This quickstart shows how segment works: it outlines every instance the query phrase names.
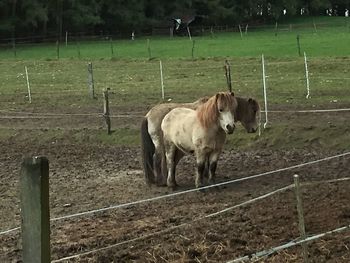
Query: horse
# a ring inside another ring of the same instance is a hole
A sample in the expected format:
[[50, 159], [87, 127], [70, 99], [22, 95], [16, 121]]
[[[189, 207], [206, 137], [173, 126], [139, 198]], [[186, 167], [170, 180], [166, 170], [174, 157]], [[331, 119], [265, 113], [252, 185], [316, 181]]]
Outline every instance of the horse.
[[207, 101], [210, 97], [203, 97], [191, 103], [165, 103], [159, 104], [150, 109], [143, 119], [141, 125], [141, 143], [142, 159], [143, 167], [146, 183], [149, 185], [154, 183], [158, 183], [160, 185], [164, 185], [163, 178], [165, 178], [162, 171], [166, 171], [165, 157], [162, 151], [162, 140], [161, 123], [166, 114], [175, 108], [180, 107], [195, 109]]
[[195, 181], [195, 187], [202, 187], [206, 164], [208, 161], [209, 173], [209, 183], [215, 182], [215, 173], [219, 156], [225, 143], [227, 134], [232, 134], [235, 128], [235, 120], [234, 118], [237, 106], [237, 101], [232, 92], [220, 92], [210, 98], [195, 110], [182, 107], [175, 108], [165, 115], [161, 124], [161, 128], [163, 135], [163, 145], [166, 157], [166, 161], [168, 169], [167, 186], [173, 188], [177, 186], [175, 175], [176, 166], [183, 156], [190, 153], [194, 153], [196, 157], [197, 167]]
[[[180, 104], [176, 103], [167, 103], [159, 104], [150, 109], [143, 119], [141, 125], [141, 146], [143, 168], [146, 182], [148, 185], [152, 184], [165, 185], [166, 171], [167, 171], [164, 153], [162, 151], [162, 139], [161, 123], [165, 115], [173, 109], [179, 107], [194, 109], [206, 102], [210, 97], [203, 97], [192, 103], [184, 103]], [[237, 105], [235, 120], [241, 123], [248, 133], [255, 133], [259, 125], [260, 109], [259, 103], [255, 99], [251, 98], [236, 97]]]

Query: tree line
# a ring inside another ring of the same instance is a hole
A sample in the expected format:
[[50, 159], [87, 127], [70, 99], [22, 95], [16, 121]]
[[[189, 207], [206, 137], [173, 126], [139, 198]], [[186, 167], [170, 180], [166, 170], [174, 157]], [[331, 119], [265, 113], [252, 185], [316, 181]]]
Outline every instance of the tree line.
[[37, 35], [44, 36], [51, 34], [60, 38], [65, 31], [74, 32], [83, 32], [91, 34], [96, 34], [100, 32], [115, 33], [145, 32], [154, 27], [162, 27], [171, 26], [173, 18], [178, 18], [184, 16], [199, 16], [201, 25], [231, 25], [244, 22], [254, 22], [259, 23], [279, 20], [283, 17], [292, 17], [302, 15], [325, 15], [328, 9], [332, 15], [344, 15], [345, 11], [350, 9], [350, 0], [182, 0], [172, 1], [150, 0], [0, 0], [0, 38], [12, 38]]

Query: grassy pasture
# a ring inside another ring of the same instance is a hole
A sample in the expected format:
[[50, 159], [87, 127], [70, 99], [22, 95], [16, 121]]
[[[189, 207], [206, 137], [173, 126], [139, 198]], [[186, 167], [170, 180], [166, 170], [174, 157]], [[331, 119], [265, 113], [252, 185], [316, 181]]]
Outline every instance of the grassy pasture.
[[[97, 114], [102, 112], [102, 88], [110, 88], [111, 115], [128, 114], [142, 116], [150, 106], [162, 101], [160, 83], [159, 64], [158, 60], [99, 60], [93, 61], [95, 85], [97, 99], [90, 99], [87, 87], [87, 61], [77, 60], [48, 61], [40, 60], [38, 61], [1, 61], [0, 68], [3, 77], [0, 82], [0, 108], [5, 115], [17, 112], [41, 114], [49, 113], [84, 114]], [[311, 98], [305, 99], [306, 93], [303, 58], [290, 58], [286, 59], [267, 57], [266, 62], [268, 93], [268, 106], [270, 110], [290, 110], [350, 107], [350, 88], [349, 70], [350, 58], [309, 58]], [[205, 60], [163, 60], [164, 80], [166, 100], [179, 101], [192, 101], [199, 97], [212, 94], [226, 87], [223, 67], [224, 59], [207, 59]], [[138, 118], [129, 118], [120, 123], [119, 119], [112, 119], [113, 128], [115, 132], [112, 136], [106, 136], [105, 131], [99, 129], [86, 132], [86, 130], [68, 131], [61, 129], [48, 132], [45, 128], [46, 119], [38, 120], [27, 120], [33, 123], [38, 123], [42, 130], [27, 131], [23, 134], [17, 133], [16, 138], [25, 140], [31, 133], [34, 137], [47, 138], [47, 142], [57, 137], [62, 140], [66, 137], [75, 138], [76, 142], [82, 142], [86, 139], [100, 143], [138, 145]], [[260, 57], [254, 58], [231, 58], [233, 87], [237, 95], [256, 97], [263, 104]], [[294, 140], [288, 140], [285, 134], [289, 132], [291, 119], [274, 114], [270, 115], [271, 127], [264, 137], [255, 139], [241, 131], [232, 139], [234, 144], [243, 147], [253, 145], [258, 146], [257, 142], [268, 143], [273, 137], [284, 138], [283, 143], [277, 141], [276, 145], [286, 145], [287, 140], [292, 147], [303, 147], [305, 140], [299, 140], [296, 132]], [[32, 93], [32, 104], [28, 104], [26, 81], [24, 73], [24, 64], [28, 67]], [[323, 128], [316, 125], [311, 131], [304, 131], [309, 139], [325, 134]], [[340, 143], [347, 136], [343, 129], [339, 127], [333, 129]], [[5, 129], [2, 133], [3, 140], [14, 136]], [[78, 117], [66, 116], [66, 121], [73, 124]], [[99, 126], [103, 126], [102, 117], [92, 117], [101, 120]], [[303, 129], [302, 124], [296, 130]], [[87, 122], [86, 129], [91, 128]], [[61, 127], [58, 122], [56, 128]], [[349, 146], [343, 144], [342, 148]], [[304, 118], [307, 125], [308, 119]]]
[[[111, 58], [109, 41], [80, 43], [82, 59], [76, 59], [76, 45], [61, 48], [61, 59], [55, 59], [55, 49], [53, 45], [42, 45], [19, 47], [17, 59], [11, 58], [13, 51], [0, 49], [0, 114], [4, 116], [13, 115], [17, 112], [40, 114], [50, 113], [57, 114], [93, 114], [91, 119], [94, 125], [90, 126], [88, 121], [82, 124], [86, 129], [66, 130], [61, 127], [74, 127], [76, 122], [81, 123], [84, 116], [76, 117], [69, 115], [61, 120], [38, 119], [2, 120], [0, 136], [3, 140], [13, 139], [25, 140], [29, 137], [39, 137], [50, 142], [54, 138], [64, 141], [67, 137], [72, 138], [78, 143], [83, 143], [86, 139], [92, 142], [131, 145], [139, 145], [138, 128], [139, 118], [153, 105], [162, 101], [160, 85], [159, 58], [162, 58], [166, 101], [185, 102], [226, 89], [223, 65], [226, 58], [231, 62], [232, 70], [233, 89], [237, 95], [257, 98], [263, 107], [261, 53], [265, 54], [268, 91], [268, 110], [288, 110], [338, 108], [347, 108], [350, 104], [350, 48], [349, 44], [350, 36], [344, 18], [337, 18], [337, 25], [333, 27], [323, 27], [320, 19], [315, 21], [319, 24], [317, 34], [313, 33], [313, 28], [296, 27], [290, 33], [288, 24], [281, 26], [276, 37], [273, 27], [268, 30], [250, 31], [240, 39], [239, 33], [219, 33], [214, 36], [195, 37], [195, 57], [191, 58], [192, 43], [186, 38], [151, 38], [152, 59], [148, 59], [146, 39], [138, 39], [133, 42], [123, 40], [114, 42], [115, 57]], [[240, 129], [231, 140], [236, 147], [259, 147], [267, 145], [273, 147], [301, 147], [317, 138], [317, 142], [327, 147], [346, 149], [350, 146], [347, 134], [348, 126], [343, 124], [347, 113], [333, 114], [324, 124], [314, 123], [307, 118], [320, 119], [314, 115], [299, 116], [290, 113], [286, 115], [273, 113], [268, 116], [271, 124], [268, 132], [259, 138], [246, 134]], [[102, 118], [95, 115], [102, 113], [102, 90], [106, 88], [110, 88], [111, 115], [132, 114], [135, 118], [112, 120], [113, 136], [105, 136]], [[307, 52], [310, 78], [311, 98], [305, 99], [306, 92], [304, 62], [304, 58], [297, 55], [296, 34], [300, 34], [302, 50]], [[93, 64], [97, 99], [89, 99], [87, 85], [87, 64], [90, 60]], [[24, 66], [28, 67], [33, 103], [28, 103]], [[337, 126], [332, 124], [334, 116], [340, 116]], [[25, 132], [8, 132], [16, 128], [20, 130], [25, 127]], [[294, 124], [294, 118], [299, 118], [298, 124]], [[51, 126], [45, 126], [47, 121], [51, 122]], [[33, 126], [37, 129], [27, 129]]]

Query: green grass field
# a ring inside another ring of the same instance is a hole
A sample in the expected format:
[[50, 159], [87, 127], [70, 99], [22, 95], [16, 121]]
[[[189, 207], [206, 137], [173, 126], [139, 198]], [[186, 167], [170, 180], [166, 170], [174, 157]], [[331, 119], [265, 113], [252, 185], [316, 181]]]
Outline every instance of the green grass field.
[[[212, 94], [227, 89], [223, 66], [226, 58], [231, 64], [233, 88], [237, 95], [257, 98], [263, 107], [261, 53], [265, 54], [267, 80], [268, 106], [269, 110], [292, 110], [305, 109], [350, 108], [350, 34], [344, 18], [336, 18], [334, 26], [324, 26], [322, 22], [329, 23], [328, 19], [315, 20], [319, 25], [315, 34], [313, 27], [297, 27], [298, 21], [294, 21], [296, 27], [290, 33], [288, 24], [281, 26], [276, 37], [274, 28], [250, 32], [241, 39], [239, 33], [219, 33], [214, 36], [195, 37], [195, 48], [193, 60], [191, 55], [192, 43], [186, 38], [150, 38], [152, 59], [148, 58], [146, 39], [139, 39], [133, 42], [124, 40], [114, 42], [115, 57], [111, 58], [110, 42], [92, 42], [80, 43], [81, 60], [77, 58], [76, 45], [61, 48], [59, 60], [55, 59], [55, 45], [40, 45], [19, 47], [16, 60], [11, 50], [0, 49], [0, 114], [4, 115], [13, 114], [17, 112], [42, 114], [47, 113], [88, 113], [97, 114], [103, 111], [102, 89], [110, 88], [111, 113], [115, 115], [129, 113], [142, 116], [152, 105], [162, 102], [160, 82], [159, 61], [161, 57], [163, 64], [165, 99], [177, 102], [193, 101], [199, 97]], [[254, 138], [241, 131], [231, 140], [236, 147], [246, 147], [250, 145], [271, 146], [296, 147], [301, 147], [317, 137], [338, 138], [330, 144], [328, 140], [323, 141], [322, 145], [332, 145], [342, 149], [350, 147], [350, 142], [345, 144], [347, 131], [338, 126], [329, 130], [309, 123], [307, 117], [294, 127], [301, 135], [291, 131], [291, 116], [279, 117], [275, 114], [271, 118], [272, 124], [264, 138]], [[130, 119], [130, 123], [116, 119], [113, 136], [106, 136], [104, 131], [66, 131], [62, 129], [48, 132], [44, 129], [10, 133], [8, 127], [21, 127], [21, 122], [8, 121], [2, 125], [0, 138], [5, 141], [14, 136], [18, 140], [26, 140], [28, 136], [52, 139], [70, 137], [79, 142], [86, 140], [98, 143], [107, 143], [129, 145], [139, 144], [137, 120]], [[306, 99], [306, 85], [304, 63], [304, 57], [299, 57], [296, 42], [296, 34], [300, 34], [301, 48], [307, 53], [310, 78], [310, 99]], [[87, 84], [87, 64], [89, 60], [93, 62], [96, 99], [90, 99]], [[33, 102], [29, 104], [24, 66], [28, 67]], [[45, 127], [45, 118], [36, 124], [41, 127]], [[74, 127], [75, 118], [67, 117]], [[26, 126], [36, 126], [34, 120], [29, 125], [27, 119]], [[304, 123], [314, 128], [304, 130]]]

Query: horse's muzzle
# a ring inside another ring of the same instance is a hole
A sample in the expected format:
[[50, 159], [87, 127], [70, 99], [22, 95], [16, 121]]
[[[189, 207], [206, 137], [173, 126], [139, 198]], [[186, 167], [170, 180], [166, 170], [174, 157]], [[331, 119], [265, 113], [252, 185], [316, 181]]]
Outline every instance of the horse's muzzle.
[[227, 134], [232, 134], [234, 132], [235, 126], [236, 125], [228, 125], [230, 124], [226, 125]]

